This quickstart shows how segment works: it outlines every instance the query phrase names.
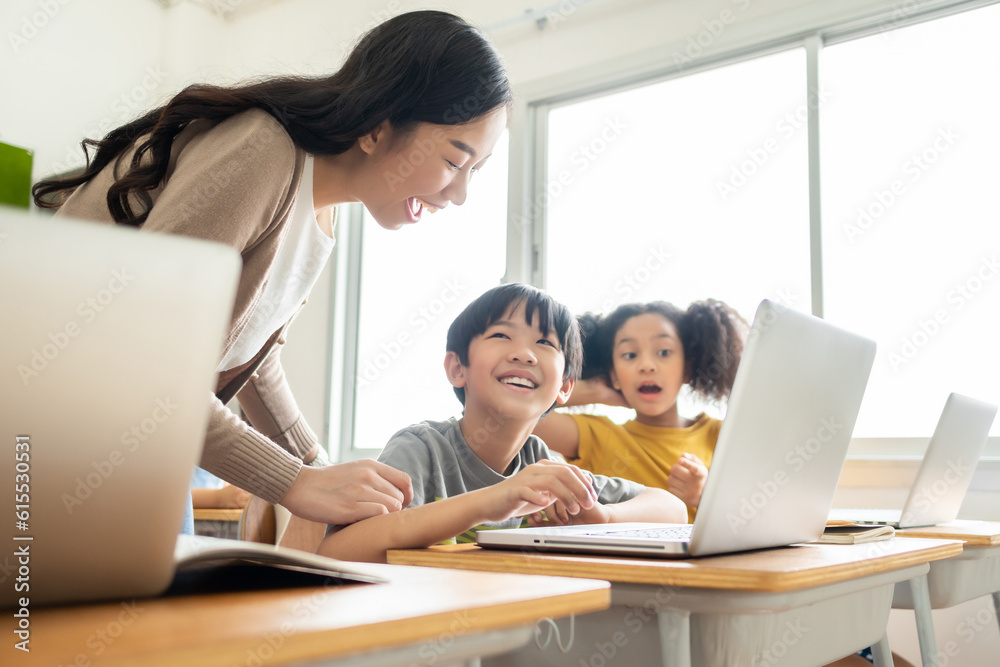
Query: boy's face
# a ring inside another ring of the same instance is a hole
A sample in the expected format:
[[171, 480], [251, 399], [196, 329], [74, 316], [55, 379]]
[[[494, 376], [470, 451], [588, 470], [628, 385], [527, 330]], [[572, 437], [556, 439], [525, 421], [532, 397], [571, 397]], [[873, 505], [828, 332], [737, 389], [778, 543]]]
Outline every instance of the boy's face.
[[468, 353], [469, 367], [463, 367], [455, 352], [448, 352], [445, 362], [446, 371], [453, 386], [464, 388], [466, 409], [492, 410], [510, 418], [526, 421], [539, 418], [555, 403], [565, 403], [573, 386], [573, 380], [563, 380], [565, 358], [556, 332], [542, 333], [538, 327], [539, 319], [537, 312], [530, 327], [525, 320], [523, 307], [519, 306], [507, 310], [502, 319], [491, 324], [484, 332], [471, 341]]

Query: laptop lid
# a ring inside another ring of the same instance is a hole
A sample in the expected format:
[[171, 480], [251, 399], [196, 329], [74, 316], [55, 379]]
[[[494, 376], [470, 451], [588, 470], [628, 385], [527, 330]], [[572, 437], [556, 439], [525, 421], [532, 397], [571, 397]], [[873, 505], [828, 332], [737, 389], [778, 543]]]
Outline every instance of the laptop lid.
[[0, 496], [15, 500], [15, 510], [3, 513], [0, 538], [11, 546], [0, 558], [13, 558], [20, 578], [0, 587], [0, 607], [19, 604], [22, 597], [34, 604], [153, 595], [165, 589], [171, 580], [175, 542], [181, 525], [192, 469], [200, 456], [218, 359], [231, 313], [240, 266], [238, 254], [223, 245], [109, 225], [35, 216], [0, 207], [0, 306], [5, 324], [0, 352], [0, 394], [3, 398], [0, 432], [7, 458], [0, 481]]
[[693, 529], [690, 552], [697, 555], [780, 546], [817, 540], [823, 532], [877, 350], [875, 342], [819, 319], [765, 300], [758, 308], [737, 375]]
[[900, 516], [899, 528], [934, 525], [955, 520], [971, 482], [974, 471], [984, 448], [998, 407], [954, 392], [948, 397]]
[[478, 532], [477, 541], [484, 546], [541, 548], [608, 553], [643, 553], [664, 556], [708, 555], [787, 545], [819, 539], [823, 531], [875, 355], [875, 342], [767, 300], [761, 302], [750, 330], [689, 543], [670, 538], [638, 536], [640, 529], [662, 530], [666, 524], [584, 526], [486, 531]]

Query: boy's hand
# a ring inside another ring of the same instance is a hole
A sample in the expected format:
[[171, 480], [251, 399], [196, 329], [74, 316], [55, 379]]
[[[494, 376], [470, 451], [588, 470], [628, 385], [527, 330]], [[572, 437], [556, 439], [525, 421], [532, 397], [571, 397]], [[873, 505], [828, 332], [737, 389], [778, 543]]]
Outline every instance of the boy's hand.
[[534, 527], [610, 523], [612, 519], [611, 507], [597, 502], [589, 509], [581, 509], [577, 514], [572, 514], [567, 511], [566, 507], [560, 500], [548, 507], [542, 512], [531, 513], [527, 518], [529, 525]]
[[671, 467], [668, 477], [669, 491], [682, 500], [688, 507], [698, 508], [707, 477], [707, 468], [701, 460], [693, 454], [685, 452], [675, 465]]
[[490, 488], [491, 498], [484, 519], [490, 521], [502, 521], [513, 516], [523, 516], [542, 510], [560, 501], [568, 514], [577, 514], [584, 510], [591, 510], [598, 503], [588, 476], [576, 466], [551, 460], [542, 460], [525, 468], [512, 477]]

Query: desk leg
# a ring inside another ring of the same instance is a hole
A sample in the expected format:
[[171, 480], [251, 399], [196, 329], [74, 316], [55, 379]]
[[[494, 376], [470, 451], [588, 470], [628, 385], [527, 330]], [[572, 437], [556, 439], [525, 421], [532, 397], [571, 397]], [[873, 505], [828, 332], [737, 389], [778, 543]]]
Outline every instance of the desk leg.
[[881, 640], [871, 647], [875, 667], [893, 667], [893, 661], [891, 649], [890, 650], [887, 633]]
[[663, 663], [664, 667], [691, 667], [690, 624], [690, 611], [675, 609], [664, 609], [658, 612], [658, 621], [661, 640]]
[[995, 614], [999, 625], [1000, 623], [1000, 590], [992, 594], [994, 608], [995, 610]]
[[932, 618], [928, 584], [926, 574], [910, 580], [911, 593], [916, 622], [921, 659], [923, 667], [938, 667], [938, 654]]

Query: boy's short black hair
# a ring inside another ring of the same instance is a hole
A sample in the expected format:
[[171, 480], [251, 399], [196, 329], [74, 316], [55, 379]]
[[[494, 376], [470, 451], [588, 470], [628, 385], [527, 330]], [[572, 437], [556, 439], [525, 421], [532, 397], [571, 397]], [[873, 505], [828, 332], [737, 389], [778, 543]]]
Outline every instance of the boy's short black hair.
[[[452, 323], [447, 333], [447, 352], [456, 352], [462, 365], [468, 368], [469, 362], [468, 352], [472, 339], [484, 333], [488, 327], [503, 317], [511, 307], [523, 306], [525, 321], [530, 325], [537, 312], [539, 330], [546, 335], [555, 330], [566, 361], [563, 380], [578, 378], [582, 361], [582, 346], [576, 319], [567, 307], [553, 299], [548, 293], [533, 286], [521, 283], [509, 283], [492, 288], [469, 304]], [[453, 387], [457, 397], [465, 406], [465, 388]]]

